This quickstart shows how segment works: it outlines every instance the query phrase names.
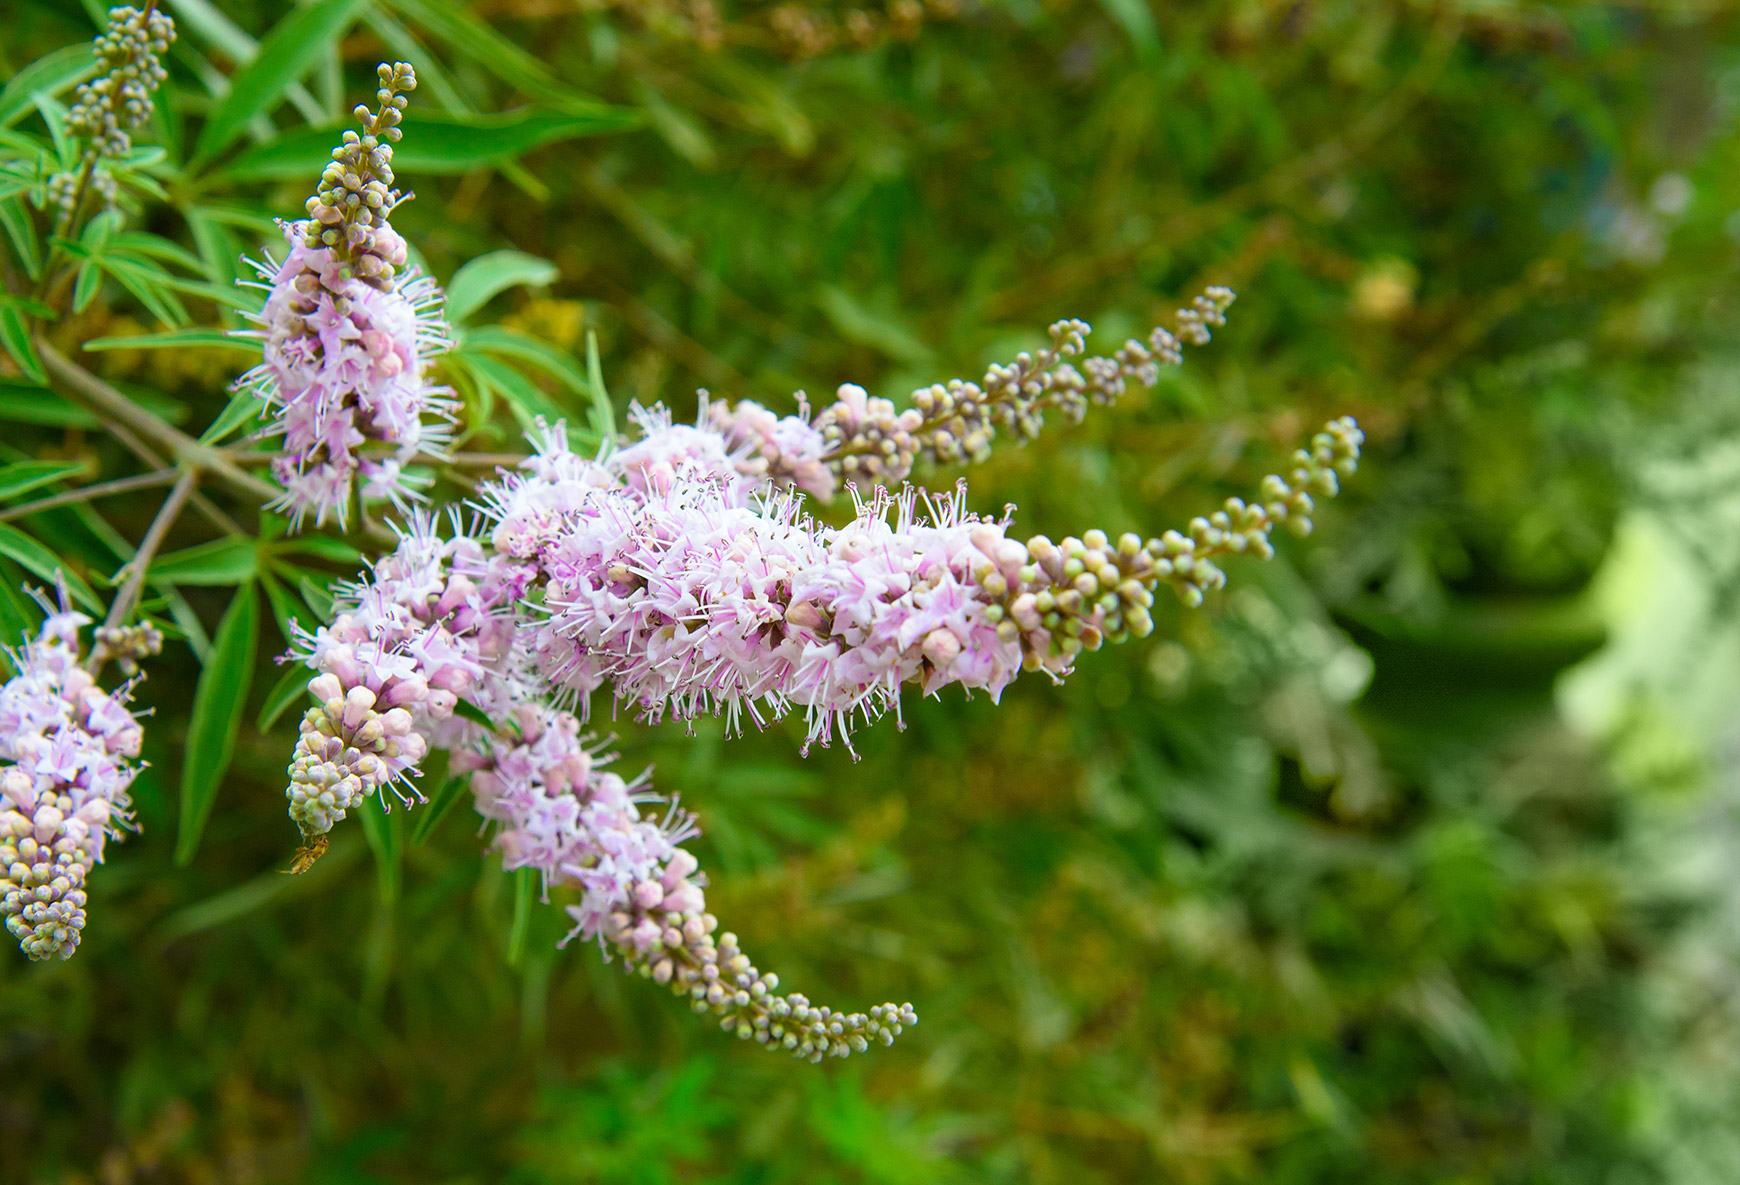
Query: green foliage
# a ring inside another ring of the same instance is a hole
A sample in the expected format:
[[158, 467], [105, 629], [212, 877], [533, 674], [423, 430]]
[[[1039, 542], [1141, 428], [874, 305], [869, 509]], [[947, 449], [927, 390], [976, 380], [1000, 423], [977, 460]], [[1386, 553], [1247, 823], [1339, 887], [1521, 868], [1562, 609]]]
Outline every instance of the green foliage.
[[[1308, 425], [1350, 410], [1372, 434], [1372, 461], [1311, 541], [1268, 570], [1247, 562], [1199, 614], [1157, 606], [1155, 638], [1086, 657], [1066, 686], [1019, 682], [999, 703], [916, 699], [846, 753], [797, 754], [793, 728], [735, 738], [605, 718], [629, 773], [647, 765], [700, 816], [711, 903], [790, 987], [853, 1002], [911, 998], [924, 1023], [877, 1059], [816, 1071], [748, 1051], [578, 945], [559, 948], [567, 900], [482, 854], [460, 779], [431, 772], [414, 812], [370, 810], [306, 876], [291, 877], [282, 790], [302, 683], [267, 666], [379, 537], [294, 537], [226, 485], [208, 484], [151, 561], [143, 608], [177, 637], [140, 689], [150, 767], [135, 788], [140, 826], [91, 877], [90, 927], [76, 960], [44, 967], [1, 950], [0, 1180], [1061, 1182], [1727, 1182], [1740, 1152], [1732, 846], [1736, 535], [1735, 24], [1724, 10], [1468, 3], [1172, 4], [1111, 0], [924, 4], [921, 29], [795, 50], [773, 3], [168, 0], [182, 30], [154, 118], [113, 168], [115, 202], [61, 228], [42, 205], [47, 177], [77, 158], [62, 125], [93, 29], [77, 5], [17, 0], [0, 51], [0, 515], [0, 641], [40, 620], [21, 588], [65, 576], [86, 611], [154, 520], [160, 489], [31, 509], [34, 501], [165, 464], [158, 422], [255, 466], [257, 400], [235, 393], [238, 257], [275, 249], [381, 56], [413, 61], [422, 80], [394, 166], [415, 197], [394, 220], [449, 291], [460, 450], [506, 452], [538, 415], [611, 441], [630, 399], [691, 410], [696, 386], [790, 410], [789, 392], [853, 381], [893, 398], [1034, 344], [1049, 320], [1082, 315], [1108, 350], [1211, 282], [1241, 290], [1228, 327], [1158, 387], [974, 470], [970, 503], [1040, 532], [1154, 530], [1244, 490]], [[41, 342], [112, 384], [147, 418], [126, 443], [66, 385]], [[438, 502], [465, 499], [476, 471], [430, 468]], [[803, 0], [813, 26], [846, 31], [851, 6]]]

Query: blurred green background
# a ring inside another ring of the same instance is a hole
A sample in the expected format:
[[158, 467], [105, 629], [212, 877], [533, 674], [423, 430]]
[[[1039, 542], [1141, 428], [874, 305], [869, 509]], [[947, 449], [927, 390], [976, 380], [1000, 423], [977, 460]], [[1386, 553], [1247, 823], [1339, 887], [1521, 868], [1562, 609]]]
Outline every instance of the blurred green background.
[[[1087, 656], [1065, 687], [1029, 678], [995, 704], [946, 694], [864, 734], [859, 763], [837, 749], [799, 758], [800, 724], [741, 739], [609, 720], [624, 757], [700, 813], [712, 906], [788, 987], [845, 1009], [910, 998], [923, 1021], [893, 1049], [817, 1068], [764, 1055], [561, 936], [560, 910], [537, 911], [523, 958], [507, 958], [512, 887], [463, 820], [378, 867], [355, 826], [311, 875], [291, 880], [281, 784], [294, 726], [245, 732], [197, 860], [174, 867], [175, 792], [197, 659], [175, 645], [142, 689], [152, 768], [136, 788], [142, 827], [92, 877], [91, 927], [72, 962], [42, 967], [0, 950], [0, 1180], [26, 1182], [1145, 1182], [1216, 1183], [1733, 1182], [1740, 1171], [1740, 727], [1740, 288], [1740, 33], [1733, 4], [1541, 4], [1522, 0], [1001, 0], [849, 5], [708, 0], [385, 0], [357, 4], [258, 139], [278, 144], [367, 94], [382, 57], [416, 61], [425, 112], [511, 112], [527, 143], [419, 168], [412, 132], [398, 173], [417, 196], [394, 220], [443, 280], [470, 256], [510, 246], [554, 261], [552, 283], [497, 296], [488, 314], [570, 352], [595, 328], [619, 413], [631, 398], [692, 411], [696, 387], [785, 409], [850, 380], [892, 397], [1007, 356], [1060, 316], [1090, 319], [1105, 350], [1215, 282], [1240, 290], [1228, 327], [1157, 387], [972, 472], [971, 507], [1015, 505], [1022, 531], [1160, 530], [1249, 487], [1320, 419], [1351, 411], [1371, 434], [1370, 461], [1312, 539], [1268, 566], [1243, 561], [1201, 612], [1165, 604], [1155, 638]], [[170, 146], [287, 6], [258, 0], [165, 0], [182, 25], [159, 139]], [[110, 374], [172, 396], [197, 429], [219, 413], [236, 354], [111, 354]], [[94, 31], [88, 11], [65, 0], [0, 0], [0, 76]], [[194, 197], [295, 216], [312, 177], [234, 167]], [[172, 202], [146, 224], [213, 257], [257, 251], [267, 234], [190, 225]], [[7, 426], [36, 455], [119, 455], [79, 426]], [[639, 113], [612, 133], [571, 118], [584, 95]], [[143, 499], [111, 520], [136, 540], [156, 505]], [[126, 333], [124, 304], [67, 332]], [[268, 627], [249, 715], [274, 680]], [[186, 590], [210, 628], [223, 597]]]

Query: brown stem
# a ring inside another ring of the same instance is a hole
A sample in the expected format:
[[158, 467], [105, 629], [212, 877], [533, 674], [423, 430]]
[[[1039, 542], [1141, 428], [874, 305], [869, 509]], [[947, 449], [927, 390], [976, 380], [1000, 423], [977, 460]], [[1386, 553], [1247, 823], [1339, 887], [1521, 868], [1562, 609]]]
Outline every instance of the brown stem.
[[175, 469], [164, 469], [151, 473], [141, 474], [86, 486], [54, 495], [0, 512], [0, 521], [5, 521], [64, 506], [135, 490], [170, 484], [178, 477]]
[[33, 341], [46, 368], [57, 381], [62, 392], [95, 413], [107, 423], [123, 425], [168, 452], [179, 465], [209, 474], [236, 492], [264, 502], [277, 498], [279, 490], [236, 465], [223, 450], [204, 445], [132, 401], [112, 386], [64, 356], [39, 334]]
[[182, 470], [174, 487], [158, 511], [133, 558], [125, 565], [128, 572], [127, 581], [112, 603], [104, 624], [105, 629], [116, 628], [126, 621], [137, 601], [151, 563], [164, 538], [177, 519], [194, 491], [198, 478], [197, 472], [190, 468]]

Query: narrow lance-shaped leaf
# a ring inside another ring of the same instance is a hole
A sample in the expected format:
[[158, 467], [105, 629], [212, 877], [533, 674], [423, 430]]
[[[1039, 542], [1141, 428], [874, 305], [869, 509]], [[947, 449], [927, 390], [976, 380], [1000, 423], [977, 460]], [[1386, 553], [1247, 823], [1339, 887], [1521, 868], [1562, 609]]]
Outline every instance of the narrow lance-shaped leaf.
[[517, 285], [544, 286], [555, 280], [559, 273], [557, 267], [549, 261], [517, 250], [497, 250], [470, 260], [456, 271], [446, 289], [446, 315], [454, 323], [462, 322], [500, 292]]
[[[498, 165], [515, 156], [562, 138], [619, 131], [635, 126], [637, 114], [627, 109], [603, 107], [596, 114], [576, 115], [524, 110], [499, 114], [456, 115], [411, 111], [403, 118], [404, 140], [395, 147], [393, 166], [403, 174], [457, 174], [485, 165]], [[341, 128], [309, 128], [292, 132], [242, 153], [221, 172], [227, 181], [288, 180], [318, 175]]]
[[432, 789], [428, 803], [418, 810], [412, 830], [412, 843], [417, 846], [422, 846], [438, 828], [465, 794], [470, 785], [470, 776], [464, 773], [448, 774], [449, 762], [447, 750], [433, 750], [422, 766], [422, 783]]
[[82, 472], [84, 468], [83, 464], [52, 461], [19, 461], [0, 468], [0, 501], [10, 500], [54, 482]]
[[592, 429], [606, 445], [614, 445], [616, 438], [616, 430], [614, 410], [604, 383], [595, 330], [587, 330], [587, 363], [592, 402], [591, 409]]
[[32, 108], [34, 94], [54, 95], [95, 74], [97, 63], [88, 42], [56, 50], [20, 69], [0, 92], [0, 127], [11, 127]]
[[85, 608], [101, 615], [105, 608], [85, 581], [72, 572], [65, 569], [60, 557], [39, 542], [10, 525], [0, 523], [0, 553], [52, 585], [58, 577], [64, 577], [72, 598]]
[[365, 799], [358, 814], [365, 837], [376, 859], [378, 885], [383, 903], [390, 906], [398, 900], [401, 877], [403, 847], [402, 822], [387, 815], [377, 793]]
[[180, 585], [213, 586], [240, 584], [253, 579], [258, 570], [258, 553], [254, 539], [242, 537], [227, 537], [154, 558], [149, 572], [152, 580]]
[[175, 863], [184, 866], [192, 861], [232, 757], [243, 710], [250, 687], [259, 633], [258, 595], [251, 582], [238, 590], [217, 630], [211, 660], [204, 668], [196, 690], [183, 761], [179, 829], [175, 852]]
[[312, 676], [310, 670], [299, 662], [289, 666], [266, 697], [257, 721], [257, 728], [262, 733], [270, 730], [280, 717], [300, 700], [308, 695], [307, 686]]
[[0, 225], [4, 227], [29, 278], [33, 280], [39, 278], [41, 263], [40, 246], [38, 242], [35, 227], [22, 201], [17, 196], [0, 201]]
[[518, 966], [523, 957], [529, 926], [533, 901], [536, 891], [537, 871], [530, 867], [518, 868], [512, 875], [514, 891], [513, 912], [507, 956], [510, 965]]
[[12, 357], [26, 377], [41, 385], [47, 385], [47, 376], [31, 338], [24, 310], [19, 304], [11, 301], [0, 301], [0, 343]]
[[195, 149], [195, 165], [211, 160], [239, 136], [254, 117], [265, 113], [285, 98], [288, 87], [310, 69], [328, 41], [339, 36], [371, 0], [318, 0], [295, 8], [264, 38], [257, 56], [234, 78], [231, 89], [203, 128]]

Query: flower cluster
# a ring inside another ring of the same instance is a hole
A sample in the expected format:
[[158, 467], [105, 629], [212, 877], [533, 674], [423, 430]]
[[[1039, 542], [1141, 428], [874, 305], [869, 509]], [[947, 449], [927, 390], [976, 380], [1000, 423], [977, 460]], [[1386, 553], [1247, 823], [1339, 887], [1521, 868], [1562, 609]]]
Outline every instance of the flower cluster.
[[81, 185], [88, 185], [109, 200], [115, 193], [115, 181], [100, 165], [100, 161], [124, 156], [131, 150], [131, 133], [150, 117], [153, 107], [152, 94], [167, 76], [160, 59], [176, 36], [174, 22], [168, 15], [153, 9], [145, 13], [128, 5], [110, 9], [106, 28], [93, 44], [94, 55], [103, 68], [98, 77], [79, 86], [65, 122], [66, 133], [86, 141], [78, 169], [55, 173], [48, 181], [48, 201], [69, 219], [81, 198]]
[[1312, 493], [1334, 494], [1337, 473], [1351, 473], [1362, 438], [1351, 420], [1336, 421], [1296, 458], [1290, 478], [1265, 478], [1263, 503], [1230, 500], [1224, 509], [1153, 540], [1127, 534], [1114, 545], [1098, 530], [1057, 545], [1041, 535], [1022, 542], [1007, 535], [1008, 524], [967, 512], [964, 484], [949, 498], [875, 489], [845, 527], [827, 527], [803, 515], [800, 495], [749, 486], [728, 440], [696, 429], [643, 415], [646, 438], [598, 463], [573, 455], [557, 433], [542, 442], [536, 461], [484, 488], [495, 551], [535, 565], [545, 613], [534, 643], [544, 683], [579, 700], [604, 685], [650, 720], [723, 712], [736, 727], [745, 714], [759, 724], [800, 706], [809, 718], [809, 741], [847, 740], [854, 720], [898, 710], [902, 686], [915, 681], [929, 694], [953, 683], [996, 696], [1023, 669], [1066, 675], [1081, 650], [1150, 632], [1154, 587], [1167, 582], [1191, 605], [1225, 579], [1214, 559], [1231, 554], [1272, 555], [1267, 535], [1277, 522], [1308, 531]]
[[257, 392], [275, 416], [267, 434], [283, 437], [283, 449], [272, 470], [285, 492], [273, 505], [287, 511], [296, 527], [311, 513], [319, 526], [330, 517], [346, 524], [354, 491], [366, 500], [387, 499], [400, 506], [417, 495], [405, 467], [421, 453], [439, 453], [446, 441], [451, 392], [428, 381], [429, 359], [449, 346], [439, 290], [428, 278], [399, 272], [409, 257], [405, 242], [386, 221], [401, 195], [391, 188], [391, 142], [398, 138], [404, 91], [416, 85], [410, 66], [381, 66], [380, 113], [357, 108], [368, 135], [349, 132], [308, 203], [309, 219], [282, 225], [289, 248], [284, 261], [257, 266], [267, 298], [251, 335], [261, 340], [264, 360], [240, 381]]
[[51, 614], [36, 638], [10, 657], [17, 674], [0, 689], [0, 758], [12, 763], [0, 770], [0, 914], [29, 959], [69, 958], [78, 944], [85, 921], [85, 880], [91, 868], [102, 860], [105, 842], [130, 822], [128, 788], [136, 774], [143, 730], [127, 705], [127, 688], [106, 693], [81, 663], [78, 632], [90, 619], [62, 608]]
[[443, 540], [429, 517], [418, 514], [402, 532], [399, 548], [375, 563], [369, 579], [340, 590], [336, 620], [299, 639], [299, 657], [318, 672], [308, 686], [318, 704], [305, 714], [289, 772], [290, 813], [308, 842], [314, 842], [369, 795], [392, 786], [402, 796], [415, 793], [407, 780], [427, 751], [436, 727], [450, 720], [461, 696], [487, 711], [505, 711], [513, 702], [508, 664], [516, 639], [511, 611], [524, 594], [530, 573], [510, 562], [485, 559], [480, 542], [460, 532]]
[[[983, 458], [1000, 429], [1031, 438], [1052, 408], [1074, 418], [1180, 361], [1182, 343], [1205, 343], [1233, 296], [1213, 287], [1165, 328], [1104, 358], [1084, 357], [1089, 326], [1076, 320], [1053, 325], [1050, 346], [988, 369], [981, 380], [924, 387], [905, 411], [848, 383], [828, 407], [781, 417], [756, 402], [702, 402], [696, 424], [677, 424], [662, 407], [632, 410], [638, 436], [590, 457], [572, 451], [562, 424], [539, 426], [532, 455], [478, 487], [475, 521], [411, 513], [394, 551], [336, 594], [333, 621], [296, 639], [293, 656], [315, 672], [288, 778], [289, 811], [305, 839], [299, 869], [319, 856], [331, 828], [369, 795], [421, 802], [413, 782], [428, 751], [448, 750], [507, 869], [536, 869], [546, 889], [574, 892], [573, 933], [686, 998], [740, 1037], [815, 1060], [889, 1042], [916, 1019], [909, 1004], [844, 1014], [780, 991], [706, 909], [705, 880], [683, 842], [699, 832], [694, 817], [655, 793], [646, 775], [624, 780], [582, 730], [592, 694], [604, 688], [649, 721], [714, 714], [762, 725], [801, 708], [811, 742], [845, 741], [856, 725], [899, 710], [907, 684], [933, 695], [950, 684], [996, 697], [1025, 669], [1063, 678], [1083, 650], [1151, 631], [1155, 588], [1165, 582], [1192, 605], [1223, 581], [1222, 556], [1270, 556], [1273, 526], [1309, 531], [1314, 496], [1329, 496], [1356, 466], [1362, 437], [1350, 419], [1334, 422], [1250, 503], [1231, 498], [1220, 511], [1158, 537], [1012, 538], [1009, 522], [969, 512], [965, 482], [945, 497], [901, 485], [919, 459], [949, 463]], [[411, 69], [381, 66], [378, 112], [357, 108], [364, 134], [347, 133], [300, 223], [285, 227], [290, 256], [261, 274], [271, 282], [261, 322], [265, 361], [248, 378], [275, 409], [286, 448], [276, 467], [291, 515], [344, 518], [354, 483], [399, 494], [400, 468], [427, 440], [424, 412], [442, 406], [423, 381], [424, 359], [440, 342], [434, 289], [399, 275], [409, 253], [387, 219], [399, 198], [390, 166]], [[856, 512], [838, 527], [810, 517], [805, 500], [828, 501], [846, 484]]]
[[[629, 782], [607, 769], [608, 759], [582, 738], [579, 718], [545, 704], [537, 651], [521, 642], [536, 632], [526, 598], [537, 568], [458, 529], [443, 539], [428, 516], [416, 516], [395, 551], [375, 563], [367, 578], [340, 590], [335, 621], [300, 639], [299, 658], [318, 672], [308, 686], [318, 705], [307, 712], [289, 772], [290, 813], [302, 831], [309, 858], [319, 856], [326, 832], [366, 796], [393, 786], [402, 798], [415, 793], [406, 782], [431, 744], [452, 750], [451, 769], [469, 771], [477, 812], [496, 826], [494, 844], [508, 869], [536, 868], [547, 886], [578, 889], [574, 935], [596, 940], [640, 973], [691, 997], [698, 1009], [715, 1013], [732, 1030], [801, 1056], [840, 1055], [888, 1040], [916, 1019], [909, 1006], [882, 1005], [867, 1015], [838, 1013], [774, 993], [778, 980], [751, 967], [728, 934], [716, 941], [693, 857], [677, 845], [696, 833], [694, 819], [671, 803], [660, 815], [642, 811], [660, 800], [643, 777]], [[658, 449], [623, 450], [623, 468], [641, 491], [666, 488], [657, 458], [679, 453], [694, 437], [675, 429]], [[590, 464], [548, 442], [533, 467], [581, 472]], [[553, 480], [525, 500], [552, 495], [546, 518], [559, 527], [564, 486]], [[474, 722], [480, 715], [501, 722], [489, 730]]]
[[583, 896], [569, 911], [577, 923], [571, 937], [592, 938], [644, 976], [690, 998], [696, 1011], [712, 1013], [736, 1035], [813, 1060], [864, 1051], [872, 1039], [887, 1044], [917, 1018], [910, 1005], [881, 1004], [868, 1015], [836, 1013], [799, 995], [779, 996], [777, 976], [754, 969], [730, 932], [714, 938], [719, 922], [707, 909], [695, 857], [677, 845], [696, 832], [693, 818], [671, 805], [661, 819], [643, 816], [639, 807], [660, 801], [641, 778], [631, 784], [603, 767], [608, 759], [582, 741], [577, 717], [542, 706], [523, 705], [513, 713], [512, 726], [489, 737], [481, 752], [456, 754], [456, 768], [470, 769], [478, 813], [498, 824], [494, 842], [507, 868], [536, 868], [546, 885], [573, 885]]

